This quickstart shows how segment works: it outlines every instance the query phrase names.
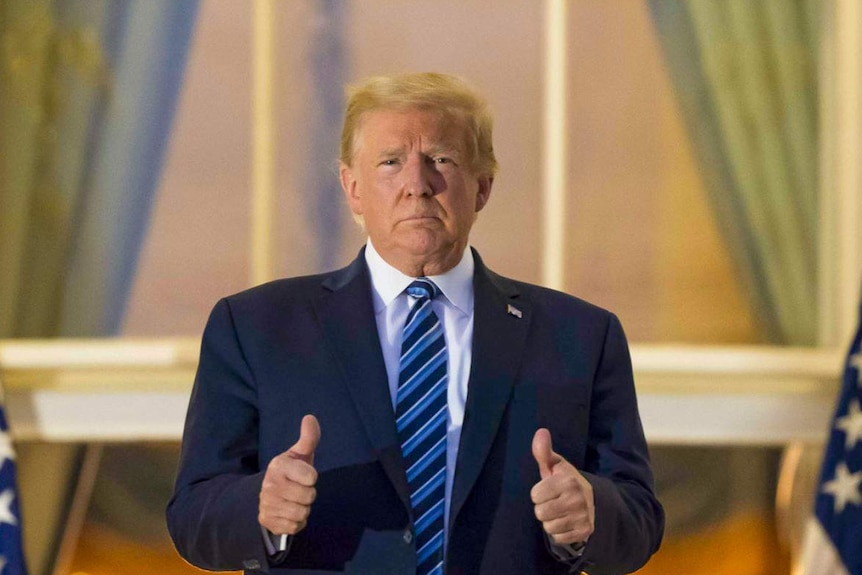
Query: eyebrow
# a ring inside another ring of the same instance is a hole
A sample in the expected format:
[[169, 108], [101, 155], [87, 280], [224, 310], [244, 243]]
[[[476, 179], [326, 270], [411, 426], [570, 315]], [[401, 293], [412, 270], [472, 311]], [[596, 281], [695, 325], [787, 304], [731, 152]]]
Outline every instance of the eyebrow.
[[[457, 146], [453, 146], [444, 144], [436, 144], [431, 146], [422, 153], [426, 156], [443, 155], [451, 157], [457, 160], [461, 160], [462, 153]], [[382, 149], [375, 155], [376, 159], [381, 159], [391, 157], [399, 157], [403, 155], [405, 148], [401, 146]]]
[[387, 148], [379, 151], [376, 155], [377, 158], [389, 157], [394, 156], [401, 156], [404, 152], [404, 147], [394, 147], [392, 148]]
[[447, 145], [439, 144], [441, 145], [433, 145], [427, 150], [426, 155], [436, 155], [441, 154], [457, 158], [460, 154], [460, 150], [456, 147]]

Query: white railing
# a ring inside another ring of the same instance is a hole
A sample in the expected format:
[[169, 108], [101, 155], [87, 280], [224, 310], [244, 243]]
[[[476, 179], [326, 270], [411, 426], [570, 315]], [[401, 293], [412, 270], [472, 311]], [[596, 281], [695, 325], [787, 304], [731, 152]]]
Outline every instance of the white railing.
[[[747, 346], [731, 347], [667, 345], [632, 345], [632, 354], [642, 419], [648, 439], [652, 444], [782, 445], [797, 442], [818, 443], [824, 441], [837, 392], [843, 354], [841, 350]], [[196, 367], [199, 343], [197, 338], [174, 338], [170, 339], [0, 340], [0, 381], [5, 389], [5, 404], [14, 436], [20, 441], [148, 441], [179, 440]]]

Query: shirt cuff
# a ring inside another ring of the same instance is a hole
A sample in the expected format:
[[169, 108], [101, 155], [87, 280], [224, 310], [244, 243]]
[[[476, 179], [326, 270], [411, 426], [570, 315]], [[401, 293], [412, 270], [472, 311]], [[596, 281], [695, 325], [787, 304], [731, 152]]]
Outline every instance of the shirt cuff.
[[586, 541], [572, 544], [560, 544], [556, 543], [552, 540], [551, 536], [545, 533], [547, 546], [552, 555], [558, 560], [566, 563], [570, 563], [580, 558], [584, 553], [586, 546]]
[[270, 557], [280, 554], [285, 553], [290, 549], [291, 537], [286, 534], [279, 535], [269, 532], [266, 528], [261, 525], [261, 530], [267, 553]]

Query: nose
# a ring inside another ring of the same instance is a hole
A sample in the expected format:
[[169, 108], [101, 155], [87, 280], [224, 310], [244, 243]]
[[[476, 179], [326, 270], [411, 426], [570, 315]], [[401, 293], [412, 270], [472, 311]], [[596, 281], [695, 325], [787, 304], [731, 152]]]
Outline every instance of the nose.
[[434, 195], [434, 185], [433, 181], [434, 171], [428, 159], [423, 157], [413, 157], [406, 164], [402, 172], [404, 179], [404, 189], [407, 195], [416, 196], [430, 196]]

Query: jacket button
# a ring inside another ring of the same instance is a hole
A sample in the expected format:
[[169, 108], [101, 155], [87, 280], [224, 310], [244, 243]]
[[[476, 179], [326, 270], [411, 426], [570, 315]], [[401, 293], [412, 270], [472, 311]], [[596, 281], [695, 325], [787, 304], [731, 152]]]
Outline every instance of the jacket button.
[[412, 533], [409, 529], [404, 532], [403, 537], [403, 541], [407, 544], [411, 544], [413, 540], [413, 535]]

